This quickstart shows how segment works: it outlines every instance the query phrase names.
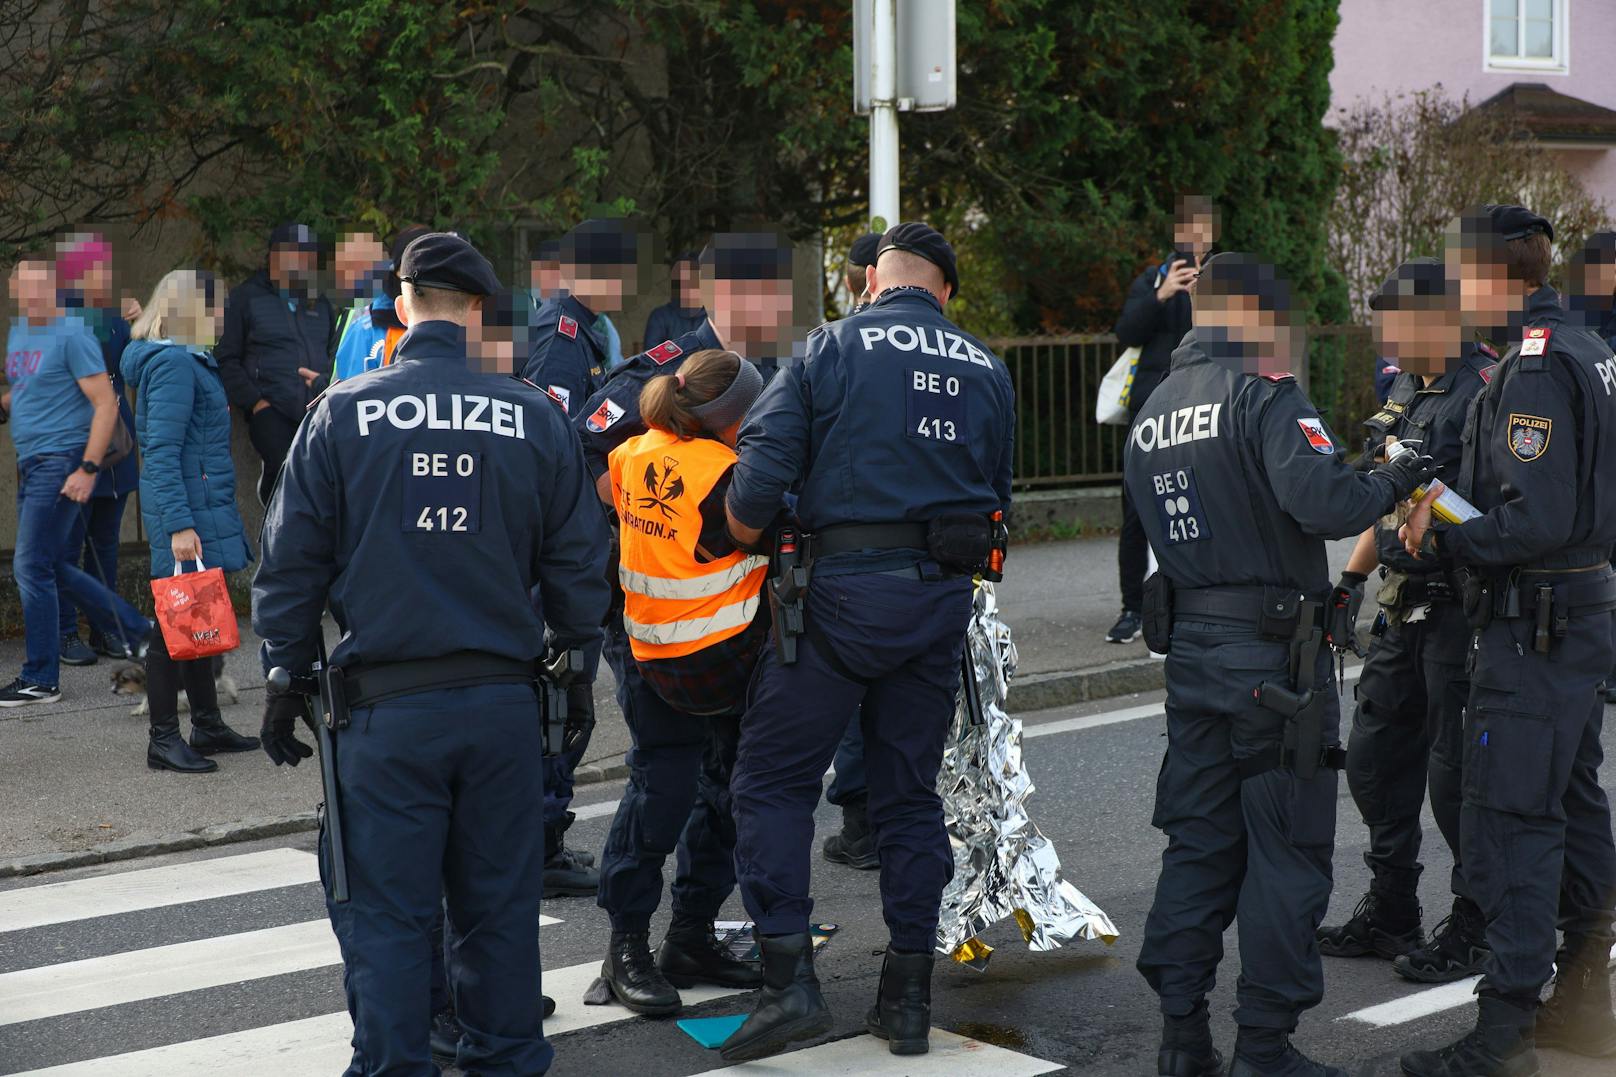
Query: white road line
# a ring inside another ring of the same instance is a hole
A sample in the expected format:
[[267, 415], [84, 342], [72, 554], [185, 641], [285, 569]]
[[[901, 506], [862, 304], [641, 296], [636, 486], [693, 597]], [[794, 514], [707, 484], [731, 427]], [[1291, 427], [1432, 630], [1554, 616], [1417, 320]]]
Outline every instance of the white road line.
[[1043, 1060], [934, 1028], [930, 1032], [930, 1053], [916, 1056], [898, 1056], [890, 1054], [886, 1043], [869, 1035], [860, 1035], [753, 1062], [706, 1071], [694, 1077], [744, 1077], [748, 1075], [786, 1077], [946, 1077], [1035, 1077], [1062, 1069], [1065, 1064]]
[[[340, 949], [327, 919], [319, 919], [282, 926], [203, 939], [26, 969], [0, 975], [0, 1026], [342, 964]], [[552, 917], [540, 916], [540, 926], [562, 922]]]
[[[1473, 1002], [1476, 985], [1481, 980], [1478, 976], [1413, 993], [1409, 995], [1342, 1015], [1337, 1020], [1350, 1020], [1376, 1027], [1387, 1027], [1407, 1023]], [[1612, 947], [1610, 961], [1616, 964], [1616, 947]]]
[[[31, 1071], [18, 1077], [220, 1077], [328, 1077], [343, 1070], [350, 1062], [352, 1025], [347, 1012], [343, 1012]], [[548, 971], [544, 974], [543, 990], [557, 1000], [557, 1013], [543, 1023], [546, 1035], [552, 1037], [582, 1029], [635, 1019], [635, 1015], [620, 1006], [583, 1006], [581, 996], [600, 970], [598, 961]], [[680, 992], [688, 1007], [740, 992], [714, 988], [702, 988]], [[995, 1077], [1017, 1077], [1017, 1072], [1040, 1073], [1046, 1070], [999, 1073]]]
[[319, 882], [316, 855], [288, 847], [106, 875], [11, 890], [0, 894], [0, 933], [290, 886]]

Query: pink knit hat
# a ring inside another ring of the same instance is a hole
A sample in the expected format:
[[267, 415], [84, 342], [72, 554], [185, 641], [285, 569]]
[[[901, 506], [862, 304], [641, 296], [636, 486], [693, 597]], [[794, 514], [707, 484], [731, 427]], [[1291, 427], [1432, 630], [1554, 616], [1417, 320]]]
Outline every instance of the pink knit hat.
[[92, 233], [76, 239], [61, 249], [56, 260], [56, 266], [58, 285], [69, 286], [77, 282], [91, 269], [111, 260], [113, 250], [101, 235]]

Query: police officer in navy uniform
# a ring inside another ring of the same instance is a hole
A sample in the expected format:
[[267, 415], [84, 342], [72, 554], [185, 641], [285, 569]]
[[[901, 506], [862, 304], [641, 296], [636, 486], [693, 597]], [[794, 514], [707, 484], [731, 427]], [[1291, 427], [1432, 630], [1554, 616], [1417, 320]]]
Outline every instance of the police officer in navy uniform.
[[[624, 293], [633, 274], [638, 256], [634, 233], [619, 220], [591, 219], [578, 224], [558, 243], [561, 289], [541, 301], [531, 332], [532, 348], [523, 371], [524, 377], [550, 394], [565, 410], [569, 419], [575, 419], [602, 379], [607, 355], [595, 328], [598, 313], [621, 309]], [[546, 758], [544, 821], [545, 843], [545, 897], [594, 895], [600, 882], [593, 853], [566, 847], [565, 836], [575, 817], [570, 810], [576, 769], [590, 744], [591, 719], [580, 723], [586, 734], [569, 739], [566, 749]], [[569, 717], [579, 720], [586, 709], [592, 717], [594, 699], [579, 682], [569, 689]]]
[[[1447, 1048], [1404, 1055], [1401, 1068], [1413, 1077], [1527, 1077], [1540, 1071], [1535, 1046], [1553, 1046], [1596, 1057], [1616, 1053], [1608, 971], [1616, 872], [1609, 806], [1598, 776], [1604, 703], [1597, 689], [1612, 667], [1612, 611], [1616, 609], [1616, 575], [1608, 562], [1616, 531], [1616, 358], [1602, 340], [1566, 318], [1557, 294], [1544, 283], [1552, 261], [1552, 228], [1545, 219], [1520, 206], [1489, 206], [1463, 215], [1449, 241], [1449, 264], [1461, 279], [1466, 314], [1480, 326], [1508, 324], [1519, 338], [1475, 401], [1458, 488], [1483, 515], [1456, 525], [1431, 522], [1428, 503], [1412, 513], [1404, 537], [1410, 550], [1458, 568], [1475, 634], [1470, 655], [1471, 689], [1465, 718], [1461, 834], [1466, 879], [1483, 911], [1489, 948], [1475, 1029]], [[1554, 971], [1554, 995], [1539, 1009], [1539, 993]], [[1556, 923], [1565, 937], [1556, 953]]]
[[[517, 378], [496, 378], [468, 369], [464, 324], [499, 286], [488, 262], [459, 236], [437, 232], [415, 241], [402, 258], [400, 314], [410, 326], [392, 366], [334, 387], [316, 402], [298, 431], [265, 523], [252, 611], [266, 665], [306, 676], [316, 659], [322, 614], [329, 604], [342, 636], [330, 658], [344, 672], [351, 721], [335, 733], [350, 901], [327, 904], [345, 962], [345, 983], [355, 1027], [350, 1075], [436, 1072], [427, 1055], [433, 923], [445, 898], [456, 957], [450, 972], [462, 1031], [457, 1064], [469, 1073], [526, 1075], [546, 1072], [554, 1053], [542, 1034], [536, 922], [541, 888], [542, 735], [533, 676], [549, 630], [558, 647], [587, 646], [597, 639], [608, 596], [603, 577], [607, 533], [573, 434], [555, 403]], [[305, 696], [272, 694], [266, 704], [262, 743], [273, 761], [295, 765], [312, 751], [293, 735], [297, 720], [310, 721]]]
[[592, 219], [580, 223], [562, 238], [560, 251], [561, 287], [557, 293], [542, 299], [533, 327], [533, 346], [523, 371], [524, 377], [547, 391], [566, 407], [569, 418], [576, 417], [585, 401], [596, 391], [608, 363], [605, 347], [595, 328], [599, 315], [620, 309], [633, 278], [638, 257], [635, 236], [620, 220]]
[[829, 1030], [833, 1023], [814, 974], [809, 923], [813, 815], [823, 776], [852, 713], [862, 703], [871, 823], [878, 835], [884, 917], [891, 937], [868, 1027], [898, 1054], [924, 1053], [930, 1021], [930, 983], [941, 895], [954, 866], [935, 783], [960, 681], [961, 657], [972, 604], [972, 575], [987, 552], [994, 517], [1010, 508], [1014, 415], [1012, 383], [1002, 362], [942, 314], [959, 283], [953, 250], [941, 235], [923, 223], [903, 223], [886, 232], [867, 280], [875, 301], [864, 313], [814, 330], [804, 360], [769, 385], [744, 424], [727, 507], [732, 534], [744, 544], [755, 543], [790, 489], [801, 489], [796, 512], [812, 538], [803, 634], [794, 660], [767, 649], [752, 684], [732, 785], [738, 838], [736, 864], [744, 903], [757, 925], [764, 965], [764, 989], [750, 1017], [722, 1048], [726, 1062], [758, 1058]]
[[[1363, 536], [1336, 589], [1351, 626], [1369, 574], [1379, 564], [1378, 597], [1380, 605], [1370, 652], [1361, 672], [1345, 767], [1348, 786], [1371, 835], [1364, 858], [1372, 873], [1371, 888], [1345, 923], [1319, 930], [1320, 950], [1327, 957], [1377, 956], [1391, 961], [1402, 976], [1420, 982], [1447, 982], [1476, 974], [1485, 955], [1484, 924], [1462, 876], [1459, 835], [1461, 726], [1469, 682], [1464, 668], [1470, 633], [1453, 582], [1436, 562], [1410, 557], [1393, 525], [1382, 520]], [[1366, 459], [1384, 458], [1388, 438], [1408, 442], [1432, 457], [1442, 474], [1457, 479], [1461, 462], [1461, 438], [1470, 402], [1490, 377], [1498, 357], [1488, 345], [1470, 340], [1460, 320], [1456, 282], [1450, 285], [1441, 259], [1420, 257], [1401, 264], [1370, 301], [1380, 355], [1401, 367], [1384, 406], [1367, 420]], [[1454, 858], [1451, 880], [1454, 909], [1425, 944], [1419, 899], [1421, 815], [1428, 780], [1433, 814]]]
[[1307, 1060], [1288, 1043], [1301, 1013], [1321, 1000], [1324, 980], [1314, 935], [1329, 901], [1335, 817], [1338, 705], [1322, 640], [1323, 603], [1331, 592], [1324, 540], [1360, 533], [1430, 472], [1414, 454], [1365, 473], [1350, 468], [1289, 369], [1302, 358], [1299, 334], [1288, 325], [1288, 288], [1272, 267], [1246, 254], [1221, 254], [1205, 262], [1197, 284], [1193, 326], [1130, 432], [1124, 476], [1162, 569], [1145, 587], [1145, 625], [1152, 650], [1166, 651], [1168, 747], [1158, 780], [1153, 823], [1169, 837], [1137, 967], [1160, 997], [1165, 1026], [1157, 1072], [1165, 1077], [1199, 1077], [1220, 1072], [1222, 1060], [1211, 1041], [1206, 1002], [1223, 950], [1222, 933], [1238, 917], [1242, 960], [1235, 1015], [1240, 1030], [1230, 1077], [1344, 1077], [1343, 1071]]
[[[612, 915], [613, 931], [601, 977], [613, 998], [637, 1012], [668, 1014], [682, 1005], [670, 974], [684, 983], [751, 988], [759, 979], [756, 963], [734, 961], [713, 939], [710, 923], [735, 884], [734, 831], [725, 754], [714, 750], [704, 757], [693, 810], [672, 811], [651, 790], [677, 788], [689, 769], [688, 751], [708, 739], [708, 728], [679, 714], [639, 675], [623, 623], [621, 590], [612, 564], [613, 607], [606, 624], [604, 655], [616, 678], [616, 698], [636, 741], [626, 758], [631, 772], [602, 855], [599, 904]], [[791, 249], [772, 233], [721, 233], [713, 236], [700, 258], [709, 318], [692, 332], [654, 346], [617, 367], [579, 416], [577, 427], [602, 502], [612, 504], [607, 457], [615, 447], [647, 430], [639, 411], [639, 395], [651, 377], [677, 373], [689, 356], [708, 349], [748, 350], [777, 336], [782, 310], [789, 325]], [[671, 851], [678, 864], [670, 890], [673, 921], [653, 959], [647, 931], [662, 894], [662, 866]]]

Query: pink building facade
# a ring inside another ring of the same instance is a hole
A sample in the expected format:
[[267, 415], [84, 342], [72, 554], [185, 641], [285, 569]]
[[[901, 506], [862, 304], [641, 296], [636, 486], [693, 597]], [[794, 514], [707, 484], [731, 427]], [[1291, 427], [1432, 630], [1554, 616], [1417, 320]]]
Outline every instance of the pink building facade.
[[1372, 100], [1440, 85], [1449, 97], [1477, 104], [1507, 93], [1544, 146], [1559, 156], [1590, 193], [1616, 215], [1616, 0], [1340, 0], [1340, 21], [1334, 44], [1334, 68], [1331, 75], [1332, 111], [1366, 97]]

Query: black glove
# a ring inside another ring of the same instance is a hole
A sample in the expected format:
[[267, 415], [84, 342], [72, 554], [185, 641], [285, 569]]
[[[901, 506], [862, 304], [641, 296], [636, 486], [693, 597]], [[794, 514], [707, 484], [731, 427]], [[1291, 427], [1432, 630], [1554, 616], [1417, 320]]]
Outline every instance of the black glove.
[[307, 697], [298, 693], [268, 694], [260, 734], [261, 742], [265, 752], [275, 765], [288, 764], [296, 767], [302, 759], [312, 756], [314, 749], [294, 737], [295, 722], [300, 719], [307, 724], [313, 724]]
[[575, 681], [566, 687], [567, 716], [563, 732], [563, 754], [583, 750], [587, 745], [595, 723], [593, 685]]
[[1326, 627], [1327, 640], [1333, 648], [1350, 650], [1359, 657], [1363, 656], [1357, 637], [1356, 625], [1364, 598], [1364, 584], [1367, 577], [1363, 574], [1344, 570], [1330, 597]]
[[1371, 473], [1385, 476], [1392, 481], [1396, 501], [1406, 500], [1416, 488], [1437, 476], [1439, 469], [1432, 457], [1409, 451], [1375, 467]]

